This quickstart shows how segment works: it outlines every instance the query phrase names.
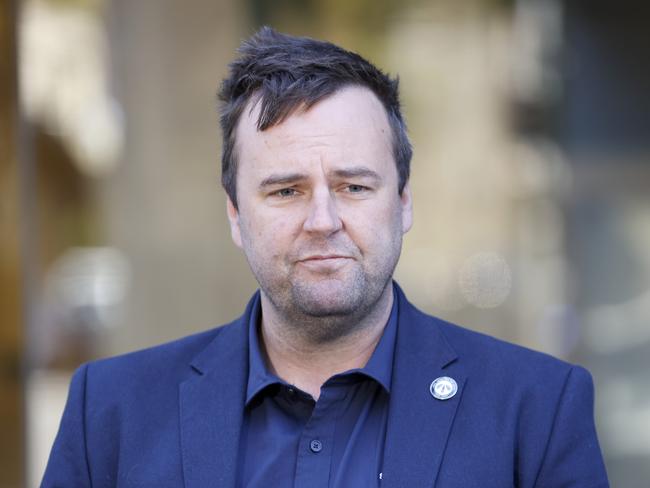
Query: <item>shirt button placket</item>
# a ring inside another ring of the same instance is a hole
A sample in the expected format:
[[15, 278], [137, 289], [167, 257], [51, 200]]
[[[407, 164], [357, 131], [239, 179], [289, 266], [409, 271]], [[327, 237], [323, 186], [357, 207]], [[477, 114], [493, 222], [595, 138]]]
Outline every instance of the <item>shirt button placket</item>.
[[294, 488], [327, 488], [329, 484], [333, 447], [333, 438], [341, 402], [337, 402], [330, 388], [324, 387], [311, 415], [302, 432], [295, 473]]

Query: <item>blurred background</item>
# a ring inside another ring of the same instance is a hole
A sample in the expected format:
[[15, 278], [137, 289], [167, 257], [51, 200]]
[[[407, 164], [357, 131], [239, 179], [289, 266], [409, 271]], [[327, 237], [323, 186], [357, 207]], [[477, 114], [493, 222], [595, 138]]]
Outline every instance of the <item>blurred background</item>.
[[220, 143], [214, 95], [238, 44], [264, 23], [289, 33], [327, 39], [363, 55], [400, 79], [405, 112], [415, 150], [412, 172], [416, 225], [407, 237], [396, 278], [419, 308], [452, 321], [584, 365], [592, 372], [596, 386], [596, 415], [601, 443], [613, 488], [644, 488], [650, 481], [650, 8], [648, 2], [589, 0], [194, 0], [182, 2], [167, 0], [0, 0], [0, 438], [0, 487], [38, 486], [57, 427], [72, 371], [82, 362], [153, 345], [224, 323], [239, 315], [256, 285], [242, 256], [230, 241], [219, 171]]

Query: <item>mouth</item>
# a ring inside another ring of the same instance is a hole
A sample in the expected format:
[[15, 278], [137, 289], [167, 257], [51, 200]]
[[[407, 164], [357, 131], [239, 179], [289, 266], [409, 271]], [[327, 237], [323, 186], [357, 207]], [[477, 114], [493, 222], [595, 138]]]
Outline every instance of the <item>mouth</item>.
[[351, 257], [343, 255], [331, 254], [333, 255], [313, 255], [299, 260], [299, 262], [316, 261], [323, 261], [343, 259], [351, 259]]
[[302, 259], [298, 260], [298, 264], [303, 266], [313, 271], [320, 272], [326, 272], [330, 273], [336, 271], [349, 263], [352, 259], [350, 256], [334, 254], [329, 255], [312, 255]]

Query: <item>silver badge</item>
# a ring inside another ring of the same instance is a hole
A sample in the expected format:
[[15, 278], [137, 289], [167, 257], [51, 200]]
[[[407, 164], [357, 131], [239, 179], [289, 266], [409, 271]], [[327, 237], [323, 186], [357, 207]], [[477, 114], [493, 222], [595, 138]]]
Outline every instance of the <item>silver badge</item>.
[[458, 390], [458, 386], [455, 380], [450, 377], [445, 376], [437, 378], [431, 383], [430, 388], [430, 392], [435, 399], [442, 400], [447, 400], [451, 398], [456, 394]]

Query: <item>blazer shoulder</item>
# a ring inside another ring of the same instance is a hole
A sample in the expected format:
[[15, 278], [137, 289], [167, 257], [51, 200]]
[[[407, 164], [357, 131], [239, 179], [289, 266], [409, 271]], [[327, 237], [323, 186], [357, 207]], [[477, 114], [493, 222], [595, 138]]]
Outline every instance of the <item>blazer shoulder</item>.
[[583, 380], [588, 384], [592, 382], [589, 372], [584, 368], [553, 356], [547, 353], [538, 351], [451, 323], [424, 313], [416, 309], [416, 313], [420, 315], [422, 322], [431, 327], [437, 328], [445, 341], [456, 353], [459, 361], [467, 368], [483, 375], [488, 372], [498, 375], [502, 378], [512, 378], [515, 382], [528, 380], [542, 382], [548, 381], [564, 383], [570, 376]]
[[[168, 380], [176, 379], [180, 381], [187, 375], [191, 368], [192, 361], [221, 336], [228, 329], [236, 326], [237, 320], [233, 322], [165, 343], [115, 356], [94, 360], [80, 366], [77, 371], [85, 370], [86, 375], [96, 387], [113, 389], [114, 388], [124, 389], [130, 386], [134, 388], [142, 387], [151, 388], [151, 384], [176, 384]], [[165, 381], [161, 382], [162, 377]]]

